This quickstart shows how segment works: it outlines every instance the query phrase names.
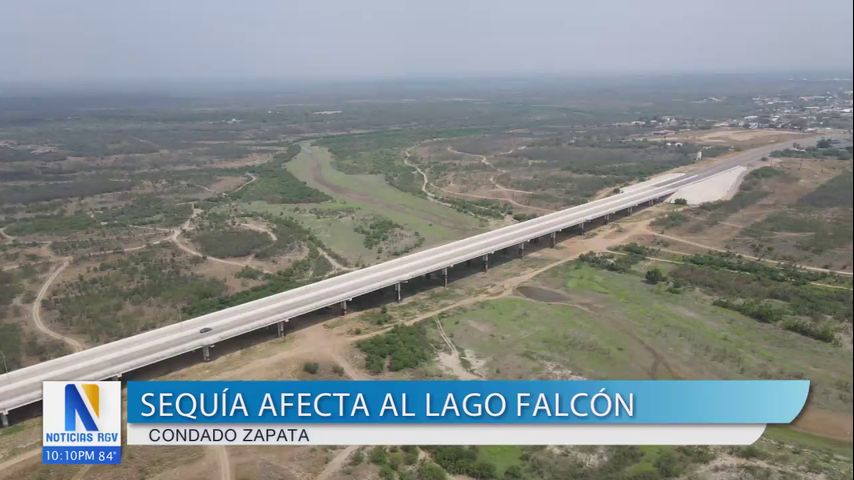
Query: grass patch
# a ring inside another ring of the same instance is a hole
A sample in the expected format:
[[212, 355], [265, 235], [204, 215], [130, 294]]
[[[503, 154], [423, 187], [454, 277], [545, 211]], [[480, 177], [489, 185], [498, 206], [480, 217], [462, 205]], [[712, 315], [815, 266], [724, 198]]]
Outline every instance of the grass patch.
[[851, 443], [826, 438], [799, 431], [790, 426], [784, 425], [768, 425], [762, 438], [799, 446], [813, 450], [828, 452], [833, 454], [842, 456], [850, 460], [854, 456]]
[[[639, 272], [617, 273], [576, 264], [554, 268], [533, 280], [545, 286], [565, 291], [568, 301], [596, 312], [590, 323], [582, 322], [585, 312], [568, 306], [530, 303], [533, 307], [514, 316], [507, 308], [478, 308], [443, 320], [443, 326], [455, 342], [480, 357], [491, 358], [487, 365], [519, 363], [520, 378], [528, 378], [542, 371], [542, 361], [560, 362], [566, 368], [585, 376], [597, 378], [649, 378], [653, 373], [661, 377], [672, 376], [661, 357], [675, 370], [671, 373], [679, 378], [785, 379], [806, 377], [812, 381], [811, 401], [814, 405], [836, 411], [851, 413], [850, 381], [852, 374], [852, 352], [848, 349], [814, 340], [773, 325], [763, 324], [736, 312], [714, 306], [708, 295], [690, 289], [678, 294], [669, 293], [663, 285], [646, 285]], [[819, 304], [837, 306], [843, 313], [850, 310], [850, 291], [763, 280], [776, 289], [781, 286], [809, 290]], [[696, 272], [699, 279], [724, 273], [727, 277], [714, 283], [731, 286], [734, 298], [753, 287], [746, 274], [702, 268]], [[539, 338], [567, 336], [568, 332], [587, 336], [592, 344], [604, 345], [608, 354], [600, 356], [568, 345], [556, 348], [554, 340]], [[529, 348], [542, 355], [540, 363], [528, 365], [516, 359]], [[473, 323], [491, 326], [487, 333], [472, 327]], [[822, 299], [824, 294], [839, 299], [833, 302]], [[671, 277], [681, 266], [667, 273]]]
[[128, 181], [113, 180], [99, 175], [81, 176], [74, 181], [49, 183], [25, 186], [12, 186], [0, 190], [0, 204], [29, 203], [77, 197], [87, 197], [105, 193], [129, 190], [134, 184]]
[[852, 207], [852, 190], [854, 190], [854, 178], [851, 171], [846, 171], [836, 176], [801, 198], [798, 203], [805, 206], [821, 208], [838, 207]]
[[221, 258], [246, 256], [272, 243], [268, 235], [260, 232], [243, 230], [226, 230], [222, 231], [209, 231], [203, 232], [194, 236], [193, 240], [198, 243], [202, 252], [206, 255]]
[[52, 215], [38, 216], [16, 222], [5, 230], [11, 235], [31, 235], [38, 234], [61, 235], [66, 235], [91, 228], [95, 225], [95, 221], [89, 216], [85, 214], [80, 213], [69, 215]]
[[477, 459], [482, 462], [488, 463], [493, 465], [497, 474], [497, 478], [501, 478], [510, 467], [521, 467], [523, 464], [522, 458], [523, 452], [521, 447], [513, 445], [503, 445], [501, 446], [483, 446], [478, 448], [478, 454]]
[[404, 192], [389, 185], [383, 177], [378, 175], [347, 174], [333, 168], [333, 159], [327, 150], [319, 147], [307, 145], [295, 159], [287, 164], [287, 168], [297, 177], [305, 181], [314, 188], [318, 188], [343, 201], [346, 205], [358, 207], [366, 214], [377, 215], [387, 218], [411, 231], [420, 233], [424, 238], [424, 243], [430, 245], [456, 239], [473, 233], [479, 229], [480, 220], [471, 216]]

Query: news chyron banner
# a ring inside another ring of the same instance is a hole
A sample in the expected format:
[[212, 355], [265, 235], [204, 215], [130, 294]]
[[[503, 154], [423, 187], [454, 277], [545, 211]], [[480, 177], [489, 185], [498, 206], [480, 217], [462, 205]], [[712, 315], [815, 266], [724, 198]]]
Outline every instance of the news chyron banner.
[[142, 445], [257, 445], [261, 444], [318, 445], [500, 445], [641, 444], [672, 445], [705, 444], [748, 445], [758, 440], [767, 425], [792, 423], [803, 407], [809, 391], [809, 381], [590, 381], [175, 381], [127, 382], [127, 443]]

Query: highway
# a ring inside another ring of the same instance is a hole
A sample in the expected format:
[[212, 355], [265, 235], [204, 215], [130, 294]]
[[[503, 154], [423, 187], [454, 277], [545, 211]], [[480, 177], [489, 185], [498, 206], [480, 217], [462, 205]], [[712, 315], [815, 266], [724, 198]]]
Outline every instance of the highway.
[[[495, 252], [633, 207], [661, 199], [684, 187], [736, 166], [756, 161], [775, 150], [791, 146], [791, 141], [732, 154], [714, 165], [629, 192], [619, 194], [411, 254], [237, 306], [163, 327], [0, 375], [0, 414], [40, 400], [42, 393], [42, 382], [48, 380], [99, 380], [112, 378], [145, 366], [217, 343], [233, 337], [327, 307], [340, 304], [359, 296], [474, 259], [480, 259]], [[210, 328], [206, 333], [200, 333], [201, 328]]]

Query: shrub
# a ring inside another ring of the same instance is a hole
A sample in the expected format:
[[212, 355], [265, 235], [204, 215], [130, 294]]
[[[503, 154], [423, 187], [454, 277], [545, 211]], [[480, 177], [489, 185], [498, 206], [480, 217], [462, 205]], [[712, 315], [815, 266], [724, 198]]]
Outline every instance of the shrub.
[[829, 323], [816, 324], [808, 320], [791, 318], [784, 321], [782, 325], [784, 329], [824, 342], [831, 343], [835, 340], [834, 329]]
[[423, 325], [400, 326], [400, 324], [388, 332], [369, 339], [363, 340], [356, 345], [366, 354], [366, 367], [371, 373], [376, 374], [384, 371], [387, 360], [389, 371], [396, 371], [409, 368], [414, 368], [426, 362], [433, 357], [434, 351], [427, 338], [426, 332]]
[[645, 281], [652, 285], [658, 284], [660, 282], [665, 280], [665, 277], [659, 268], [654, 268], [647, 271], [645, 275]]
[[651, 223], [652, 226], [660, 228], [664, 230], [682, 225], [689, 221], [689, 217], [683, 213], [679, 212], [670, 212], [665, 215], [657, 218]]
[[417, 470], [417, 480], [446, 480], [448, 477], [444, 469], [435, 463], [429, 461], [425, 461], [420, 464]]
[[319, 364], [316, 362], [305, 362], [303, 365], [303, 371], [306, 373], [313, 375], [318, 373], [319, 369]]
[[777, 307], [769, 302], [749, 300], [742, 302], [735, 302], [725, 299], [720, 299], [713, 301], [714, 305], [736, 311], [764, 323], [771, 323], [781, 321], [785, 312], [781, 308]]

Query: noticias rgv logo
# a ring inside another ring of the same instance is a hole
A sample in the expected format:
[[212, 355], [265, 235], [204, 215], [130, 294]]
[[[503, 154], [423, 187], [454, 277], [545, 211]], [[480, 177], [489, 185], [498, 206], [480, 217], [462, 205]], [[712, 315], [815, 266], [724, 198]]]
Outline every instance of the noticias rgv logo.
[[118, 463], [120, 459], [121, 431], [121, 382], [67, 382], [51, 381], [43, 383], [43, 463], [75, 463], [79, 464]]
[[[86, 431], [99, 431], [95, 418], [100, 418], [100, 388], [98, 384], [88, 383], [77, 385], [70, 383], [65, 385], [65, 431], [76, 431], [78, 417]], [[84, 395], [80, 394], [81, 389]]]

